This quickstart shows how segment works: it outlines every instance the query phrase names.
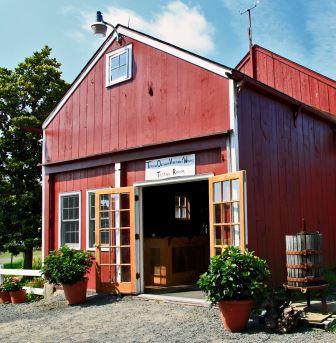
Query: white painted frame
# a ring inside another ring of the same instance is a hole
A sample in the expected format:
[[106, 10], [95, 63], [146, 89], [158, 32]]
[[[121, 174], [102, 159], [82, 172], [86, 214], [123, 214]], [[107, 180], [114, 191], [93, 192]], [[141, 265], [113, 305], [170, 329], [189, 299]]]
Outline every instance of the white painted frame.
[[[118, 33], [141, 42], [176, 57], [226, 78], [228, 78], [226, 73], [230, 73], [232, 69], [214, 62], [195, 55], [189, 52], [170, 45], [166, 43], [147, 36], [128, 28], [121, 26], [117, 26]], [[106, 51], [116, 39], [116, 33], [115, 33], [103, 42], [102, 46], [97, 51], [92, 60], [80, 74], [75, 82], [71, 86], [65, 95], [43, 123], [42, 128], [46, 129], [50, 123], [69, 98], [72, 95], [79, 85], [88, 74], [101, 57], [105, 54]]]
[[[132, 44], [128, 44], [128, 45], [121, 48], [113, 51], [107, 54], [106, 55], [106, 60], [105, 79], [105, 83], [106, 87], [109, 87], [131, 79], [132, 77], [133, 55], [132, 50]], [[114, 80], [111, 80], [111, 70], [110, 65], [111, 59], [124, 53], [127, 52], [127, 75], [124, 76]]]
[[143, 240], [144, 236], [143, 217], [143, 188], [150, 186], [158, 186], [168, 184], [183, 183], [187, 182], [202, 181], [207, 180], [215, 175], [212, 173], [208, 173], [206, 174], [201, 174], [193, 176], [179, 177], [168, 179], [151, 181], [139, 182], [133, 184], [134, 188], [134, 194], [138, 196], [138, 201], [135, 202], [135, 233], [139, 235], [139, 240], [136, 240], [136, 248], [135, 252], [137, 261], [136, 262], [136, 272], [140, 274], [140, 277], [137, 281], [137, 293], [144, 293], [145, 288], [144, 275], [144, 251]]
[[91, 251], [93, 252], [97, 249], [94, 247], [89, 247], [89, 193], [94, 193], [99, 190], [104, 189], [106, 189], [106, 187], [101, 187], [99, 188], [86, 190], [85, 212], [86, 214], [85, 218], [86, 226], [85, 230], [86, 234], [86, 240], [85, 245], [86, 251]]
[[61, 221], [62, 217], [61, 204], [61, 200], [62, 196], [78, 195], [79, 197], [79, 241], [78, 245], [72, 244], [64, 244], [67, 246], [74, 249], [79, 250], [81, 249], [82, 240], [81, 213], [82, 202], [81, 195], [81, 191], [73, 191], [69, 192], [65, 192], [59, 193], [58, 206], [58, 222], [59, 220], [58, 227], [58, 246], [60, 249], [61, 245]]
[[[240, 170], [239, 161], [239, 138], [238, 134], [239, 132], [237, 112], [237, 92], [236, 85], [234, 80], [230, 79], [229, 82], [229, 116], [230, 132], [227, 141], [226, 146], [228, 158], [228, 168], [229, 172], [235, 172]], [[246, 174], [244, 180], [244, 191], [245, 195], [244, 200], [244, 205], [245, 213], [244, 211], [245, 231], [245, 246], [247, 250], [248, 244], [248, 220], [247, 213], [248, 209], [247, 204], [247, 195]]]

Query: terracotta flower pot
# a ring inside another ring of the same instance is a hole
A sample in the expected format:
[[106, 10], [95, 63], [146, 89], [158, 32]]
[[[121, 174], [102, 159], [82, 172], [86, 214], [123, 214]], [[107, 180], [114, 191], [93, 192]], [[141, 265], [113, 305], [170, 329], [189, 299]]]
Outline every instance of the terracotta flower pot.
[[0, 303], [3, 303], [1, 304], [11, 302], [11, 298], [9, 292], [7, 291], [0, 291]]
[[63, 284], [63, 288], [65, 295], [65, 296], [68, 301], [69, 305], [79, 304], [82, 303], [86, 302], [86, 298], [87, 286], [88, 279], [84, 279], [84, 280], [71, 285], [67, 284]]
[[251, 313], [252, 308], [253, 304], [253, 300], [234, 300], [230, 301], [222, 300], [218, 304], [220, 310], [222, 323], [225, 329], [231, 332], [238, 332], [244, 330], [246, 326]]
[[22, 289], [22, 290], [16, 291], [12, 291], [8, 292], [10, 293], [11, 302], [14, 304], [24, 303], [26, 299], [26, 290]]

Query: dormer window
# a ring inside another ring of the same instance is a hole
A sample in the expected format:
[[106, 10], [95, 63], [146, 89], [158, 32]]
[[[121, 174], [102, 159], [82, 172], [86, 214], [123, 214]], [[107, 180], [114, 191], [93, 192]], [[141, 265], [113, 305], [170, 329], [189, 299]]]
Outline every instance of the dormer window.
[[108, 87], [121, 82], [128, 80], [132, 77], [132, 45], [128, 45], [120, 49], [115, 50], [110, 53], [106, 55], [106, 87]]

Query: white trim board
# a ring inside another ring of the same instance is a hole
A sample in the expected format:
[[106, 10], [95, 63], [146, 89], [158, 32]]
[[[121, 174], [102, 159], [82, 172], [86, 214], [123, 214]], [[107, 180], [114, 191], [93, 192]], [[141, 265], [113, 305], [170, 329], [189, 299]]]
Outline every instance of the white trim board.
[[[226, 74], [227, 72], [231, 72], [231, 69], [220, 65], [219, 64], [202, 58], [191, 53], [165, 43], [122, 26], [117, 27], [118, 33], [133, 39], [174, 56], [207, 70], [217, 74], [223, 77], [228, 78]], [[75, 82], [71, 86], [65, 95], [46, 119], [42, 125], [42, 129], [46, 129], [47, 127], [59, 111], [74, 92], [82, 81], [88, 74], [94, 66], [114, 41], [117, 38], [115, 33], [106, 40], [97, 51], [95, 56], [90, 63], [81, 73]]]
[[81, 191], [72, 191], [68, 192], [63, 192], [59, 193], [58, 198], [58, 248], [62, 247], [61, 246], [61, 217], [62, 213], [61, 208], [61, 197], [64, 196], [75, 195], [79, 195], [79, 241], [78, 246], [69, 245], [67, 244], [70, 248], [77, 249], [77, 250], [81, 249], [82, 237], [81, 216], [82, 210], [81, 212], [82, 202]]
[[85, 204], [85, 223], [86, 227], [85, 228], [86, 238], [85, 247], [86, 251], [95, 251], [95, 247], [89, 247], [89, 205], [89, 196], [88, 198], [89, 193], [94, 193], [99, 190], [106, 189], [108, 188], [106, 187], [98, 187], [100, 188], [89, 189], [85, 190], [85, 197], [86, 195]]

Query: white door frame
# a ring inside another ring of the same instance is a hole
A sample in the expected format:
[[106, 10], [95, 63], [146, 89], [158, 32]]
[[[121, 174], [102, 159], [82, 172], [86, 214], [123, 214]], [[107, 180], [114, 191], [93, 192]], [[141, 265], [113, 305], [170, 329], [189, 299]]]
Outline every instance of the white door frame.
[[135, 201], [135, 234], [139, 234], [139, 239], [135, 240], [136, 244], [135, 250], [136, 254], [136, 272], [140, 274], [140, 278], [137, 279], [137, 286], [136, 284], [137, 293], [144, 293], [145, 289], [144, 278], [144, 248], [143, 244], [144, 240], [143, 215], [143, 188], [150, 186], [160, 186], [168, 184], [184, 183], [189, 182], [202, 181], [207, 180], [215, 175], [212, 173], [205, 174], [201, 174], [193, 176], [179, 177], [161, 180], [138, 182], [133, 183], [134, 189], [134, 193], [137, 198], [137, 201]]

